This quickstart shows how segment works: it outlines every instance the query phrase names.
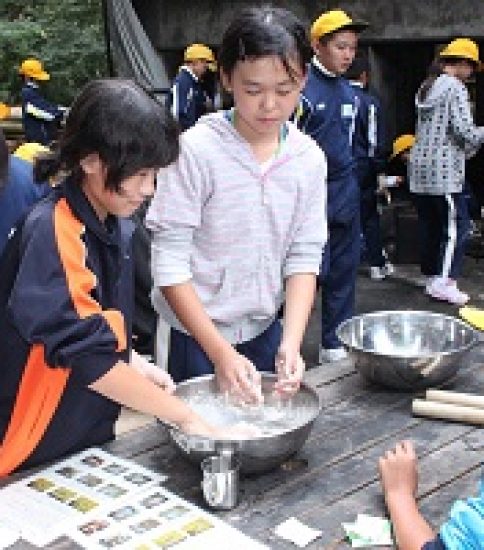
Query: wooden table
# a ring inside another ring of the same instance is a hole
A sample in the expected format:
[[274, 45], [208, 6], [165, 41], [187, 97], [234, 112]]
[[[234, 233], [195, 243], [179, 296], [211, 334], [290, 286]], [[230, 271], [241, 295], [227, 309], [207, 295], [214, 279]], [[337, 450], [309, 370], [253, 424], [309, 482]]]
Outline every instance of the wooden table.
[[[412, 395], [389, 391], [366, 384], [352, 367], [324, 366], [309, 370], [306, 379], [319, 393], [323, 408], [303, 449], [279, 468], [269, 473], [241, 478], [240, 506], [229, 512], [216, 514], [245, 533], [275, 549], [295, 549], [293, 545], [274, 536], [272, 528], [293, 515], [310, 526], [323, 531], [322, 537], [306, 548], [349, 548], [340, 523], [354, 521], [359, 512], [384, 517], [385, 511], [377, 475], [377, 458], [399, 440], [410, 439], [415, 442], [420, 460], [419, 498], [422, 512], [436, 528], [445, 520], [452, 502], [457, 498], [476, 495], [484, 451], [484, 429], [473, 426], [413, 417], [410, 411]], [[131, 459], [153, 470], [168, 474], [167, 488], [198, 505], [203, 506], [200, 484], [200, 470], [180, 457], [170, 442], [163, 427], [154, 423], [127, 433], [105, 447], [114, 454]], [[452, 387], [458, 391], [484, 394], [484, 348], [481, 344], [472, 351], [468, 365], [458, 375]], [[48, 548], [76, 548], [66, 540], [60, 540]], [[33, 548], [19, 542], [13, 548]]]

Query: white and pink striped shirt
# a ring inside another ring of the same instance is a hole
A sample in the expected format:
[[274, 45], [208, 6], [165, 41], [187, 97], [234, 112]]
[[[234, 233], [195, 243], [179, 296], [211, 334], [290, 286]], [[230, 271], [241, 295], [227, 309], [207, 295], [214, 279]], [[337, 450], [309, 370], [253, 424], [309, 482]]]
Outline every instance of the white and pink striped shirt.
[[157, 310], [172, 327], [184, 330], [162, 297], [159, 288], [191, 281], [208, 314], [225, 337], [232, 343], [250, 340], [264, 331], [274, 319], [283, 300], [284, 279], [296, 273], [318, 273], [323, 248], [327, 238], [326, 217], [326, 162], [324, 154], [314, 141], [288, 122], [288, 131], [277, 155], [269, 165], [258, 163], [251, 148], [221, 112], [202, 117], [196, 125], [181, 135], [181, 153], [177, 163], [159, 171], [157, 189], [146, 218], [147, 227], [153, 231], [152, 262], [154, 285], [153, 301]]

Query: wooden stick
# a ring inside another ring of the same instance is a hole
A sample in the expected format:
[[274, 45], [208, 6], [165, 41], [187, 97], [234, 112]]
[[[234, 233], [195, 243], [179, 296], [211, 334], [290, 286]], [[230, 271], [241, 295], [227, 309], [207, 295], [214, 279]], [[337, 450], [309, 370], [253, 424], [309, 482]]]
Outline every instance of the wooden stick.
[[484, 396], [461, 393], [451, 391], [437, 390], [430, 389], [426, 391], [426, 399], [430, 401], [435, 401], [478, 408], [484, 410]]
[[418, 399], [414, 399], [412, 403], [412, 411], [414, 415], [461, 422], [479, 425], [484, 425], [484, 409], [446, 403]]

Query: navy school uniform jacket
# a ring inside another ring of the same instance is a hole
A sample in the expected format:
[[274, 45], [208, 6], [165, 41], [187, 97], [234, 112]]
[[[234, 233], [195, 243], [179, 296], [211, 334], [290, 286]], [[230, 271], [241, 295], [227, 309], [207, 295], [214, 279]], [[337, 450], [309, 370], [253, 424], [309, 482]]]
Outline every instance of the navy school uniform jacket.
[[27, 212], [30, 207], [48, 193], [50, 190], [49, 184], [38, 184], [34, 182], [32, 165], [25, 161], [10, 154], [7, 180], [5, 185], [0, 191], [0, 256], [5, 247], [9, 234], [19, 219]]
[[44, 99], [35, 83], [27, 82], [23, 87], [21, 91], [22, 105], [22, 119], [26, 141], [31, 142], [36, 142], [47, 146], [56, 138], [58, 126], [63, 117], [63, 111], [56, 105], [51, 103]]
[[0, 377], [0, 440], [6, 441], [5, 434], [19, 389], [19, 381], [28, 364], [34, 378], [39, 373], [66, 372], [68, 376], [56, 410], [43, 436], [23, 466], [29, 467], [87, 447], [105, 442], [113, 437], [113, 426], [120, 409], [119, 405], [86, 387], [102, 376], [120, 360], [129, 361], [133, 304], [133, 276], [131, 254], [131, 238], [133, 227], [132, 221], [109, 216], [104, 224], [100, 222], [79, 186], [68, 179], [34, 207], [7, 245], [3, 259], [10, 258], [0, 264], [0, 347], [2, 354]]
[[358, 83], [350, 82], [353, 90], [358, 99], [358, 109], [355, 121], [355, 130], [353, 140], [353, 151], [356, 163], [356, 170], [357, 176], [361, 189], [376, 188], [376, 178], [377, 174], [383, 171], [385, 167], [384, 123], [381, 104], [378, 98], [372, 94]]
[[329, 74], [315, 58], [309, 68], [307, 81], [301, 95], [301, 100], [296, 112], [296, 122], [300, 129], [312, 137], [326, 154], [328, 167], [328, 217], [330, 221], [340, 220], [345, 221], [350, 220], [359, 209], [359, 193], [358, 186], [355, 176], [355, 166], [352, 148], [352, 144], [357, 110], [357, 99], [352, 88], [346, 79]]
[[201, 83], [188, 67], [182, 66], [177, 75], [172, 86], [169, 98], [169, 104], [171, 112], [174, 117], [179, 123], [182, 130], [185, 130], [193, 126], [202, 115], [206, 113], [206, 107], [207, 97]]

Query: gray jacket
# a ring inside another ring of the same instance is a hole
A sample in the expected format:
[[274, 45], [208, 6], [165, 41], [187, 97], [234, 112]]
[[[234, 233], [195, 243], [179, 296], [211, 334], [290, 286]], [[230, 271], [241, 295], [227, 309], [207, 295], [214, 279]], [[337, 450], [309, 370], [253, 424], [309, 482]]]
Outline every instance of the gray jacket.
[[417, 116], [416, 142], [410, 154], [409, 171], [409, 180], [410, 190], [414, 193], [436, 195], [461, 192], [465, 182], [465, 160], [475, 154], [484, 141], [484, 127], [475, 127], [471, 113], [467, 89], [461, 81], [450, 75], [442, 74], [434, 82], [424, 101], [419, 101], [419, 93], [416, 98]]
[[184, 330], [158, 289], [190, 281], [207, 312], [225, 338], [232, 343], [248, 341], [262, 333], [274, 319], [283, 300], [284, 280], [296, 273], [319, 273], [322, 249], [327, 239], [326, 220], [326, 160], [324, 154], [313, 140], [299, 131], [293, 124], [287, 124], [287, 134], [278, 154], [269, 165], [260, 165], [255, 158], [251, 148], [221, 112], [201, 117], [197, 124], [181, 135], [181, 155], [177, 162], [159, 171], [157, 189], [146, 218], [147, 226], [153, 231], [152, 268], [154, 283], [153, 302], [156, 309], [170, 326]]

